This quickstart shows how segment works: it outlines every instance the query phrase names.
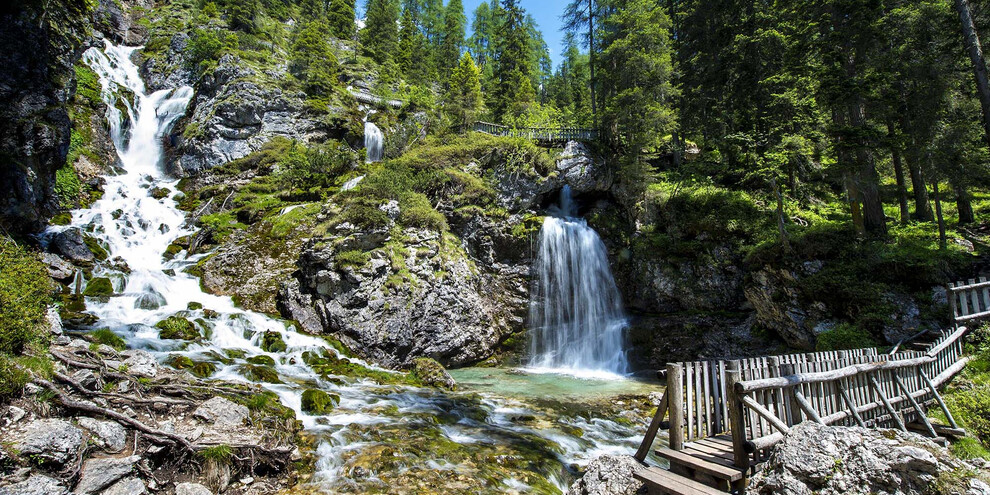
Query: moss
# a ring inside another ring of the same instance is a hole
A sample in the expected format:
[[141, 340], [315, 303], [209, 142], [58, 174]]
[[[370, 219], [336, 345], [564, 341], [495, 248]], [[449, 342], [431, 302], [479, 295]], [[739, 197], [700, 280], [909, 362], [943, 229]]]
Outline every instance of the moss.
[[187, 309], [193, 311], [202, 309], [203, 307], [202, 303], [196, 302], [189, 302], [187, 305]]
[[302, 393], [301, 400], [301, 407], [302, 411], [312, 414], [320, 415], [329, 413], [336, 407], [340, 399], [338, 395], [334, 394], [329, 394], [321, 390], [315, 389], [307, 389]]
[[53, 216], [50, 222], [53, 225], [60, 225], [58, 226], [70, 225], [72, 216], [70, 212], [60, 212]]
[[183, 250], [182, 246], [175, 244], [170, 244], [166, 249], [163, 254], [163, 258], [167, 260], [171, 260], [172, 259]]
[[125, 340], [108, 328], [100, 328], [87, 334], [90, 340], [98, 344], [107, 345], [119, 351], [126, 348], [126, 344]]
[[201, 378], [207, 378], [211, 376], [215, 373], [217, 368], [215, 364], [208, 362], [196, 362], [190, 370], [192, 373], [194, 375]]
[[159, 338], [166, 339], [195, 340], [200, 338], [200, 333], [196, 326], [186, 318], [179, 316], [171, 316], [155, 324], [156, 328], [160, 329]]
[[338, 267], [347, 267], [360, 268], [366, 265], [371, 257], [366, 252], [359, 250], [351, 250], [336, 253], [335, 258]]
[[273, 368], [265, 366], [248, 364], [239, 366], [238, 371], [246, 378], [252, 381], [276, 384], [282, 383], [277, 373]]
[[89, 297], [105, 297], [112, 296], [114, 293], [113, 285], [109, 278], [103, 277], [98, 277], [89, 281], [83, 293], [84, 296]]
[[97, 238], [89, 235], [84, 235], [83, 238], [85, 244], [89, 250], [93, 253], [95, 258], [100, 261], [106, 261], [109, 257], [109, 252], [105, 249]]
[[155, 187], [150, 190], [150, 195], [155, 199], [160, 200], [165, 198], [169, 196], [171, 192], [168, 188], [160, 187]]
[[82, 184], [74, 168], [70, 165], [66, 165], [56, 171], [55, 194], [62, 208], [69, 209], [77, 206], [82, 192]]
[[400, 384], [421, 386], [422, 384], [416, 377], [405, 373], [394, 373], [370, 369], [346, 359], [339, 358], [334, 353], [324, 350], [321, 354], [313, 351], [305, 351], [302, 356], [303, 361], [312, 368], [325, 379], [329, 379], [333, 376], [339, 376], [371, 380], [380, 384]]
[[276, 364], [275, 360], [271, 357], [266, 355], [256, 355], [258, 356], [253, 356], [246, 359], [247, 363], [253, 364], [271, 367], [274, 367]]
[[173, 367], [177, 369], [188, 369], [192, 368], [195, 364], [189, 357], [181, 355], [172, 355], [166, 360], [166, 364]]
[[284, 352], [287, 350], [287, 346], [284, 341], [280, 333], [272, 331], [265, 331], [261, 340], [260, 346], [264, 351], [273, 353]]

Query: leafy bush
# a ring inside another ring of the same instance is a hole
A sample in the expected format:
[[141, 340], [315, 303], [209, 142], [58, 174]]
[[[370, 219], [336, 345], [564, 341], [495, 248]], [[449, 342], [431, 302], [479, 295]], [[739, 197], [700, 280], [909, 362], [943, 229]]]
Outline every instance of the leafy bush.
[[849, 324], [843, 323], [831, 330], [817, 334], [816, 347], [816, 351], [823, 351], [844, 350], [875, 347], [877, 345], [870, 333], [854, 326]]
[[357, 157], [355, 153], [342, 143], [335, 141], [331, 141], [321, 145], [317, 145], [307, 148], [297, 143], [293, 142], [284, 153], [277, 163], [275, 173], [276, 178], [283, 188], [311, 190], [316, 189], [324, 189], [333, 185], [335, 179], [351, 168]]
[[43, 264], [32, 254], [8, 238], [0, 237], [0, 353], [15, 355], [20, 354], [31, 342], [43, 342], [47, 334], [47, 306], [53, 302], [53, 285]]
[[[67, 209], [75, 207], [79, 200], [82, 190], [82, 184], [78, 177], [70, 161], [69, 163], [56, 171], [55, 193], [61, 207]], [[75, 141], [71, 139], [70, 146], [70, 151], [73, 147]], [[79, 135], [76, 133], [72, 133], [73, 138]]]
[[189, 67], [203, 71], [219, 60], [224, 53], [237, 47], [237, 36], [231, 33], [224, 35], [222, 31], [215, 29], [207, 29], [197, 28], [192, 30], [186, 48], [186, 62]]
[[400, 201], [400, 209], [399, 222], [406, 226], [424, 228], [430, 229], [442, 232], [447, 230], [448, 226], [445, 218], [442, 214], [435, 210], [429, 200], [424, 194], [418, 193], [407, 193]]

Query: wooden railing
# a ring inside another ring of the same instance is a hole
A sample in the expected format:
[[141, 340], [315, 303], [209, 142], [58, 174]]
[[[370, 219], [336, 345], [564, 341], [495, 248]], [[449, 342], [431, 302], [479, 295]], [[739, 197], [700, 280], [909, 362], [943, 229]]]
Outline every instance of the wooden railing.
[[352, 89], [350, 91], [357, 101], [366, 104], [380, 106], [389, 106], [395, 108], [400, 108], [404, 105], [403, 101], [395, 99], [389, 99], [381, 97], [368, 93]]
[[[808, 419], [828, 424], [875, 426], [892, 425], [906, 429], [915, 420], [928, 433], [951, 432], [959, 430], [938, 395], [937, 388], [963, 368], [967, 360], [962, 354], [962, 338], [967, 330], [963, 327], [942, 335], [926, 352], [909, 350], [891, 354], [881, 354], [875, 349], [865, 349], [772, 356], [731, 361], [715, 360], [667, 364], [666, 373], [667, 388], [636, 457], [645, 460], [659, 429], [669, 429], [670, 449], [683, 450], [685, 442], [731, 432], [741, 467], [747, 455], [767, 449], [779, 441], [790, 427]], [[934, 401], [939, 403], [951, 425], [944, 427], [930, 424], [920, 406]]]
[[970, 279], [965, 282], [949, 283], [947, 287], [947, 296], [950, 307], [951, 316], [956, 324], [966, 323], [976, 319], [990, 317], [990, 282], [982, 276], [977, 279]]
[[547, 128], [531, 127], [517, 128], [479, 121], [474, 123], [472, 127], [475, 131], [497, 136], [520, 137], [544, 143], [565, 143], [569, 141], [593, 141], [598, 139], [598, 131], [594, 129], [580, 128]]

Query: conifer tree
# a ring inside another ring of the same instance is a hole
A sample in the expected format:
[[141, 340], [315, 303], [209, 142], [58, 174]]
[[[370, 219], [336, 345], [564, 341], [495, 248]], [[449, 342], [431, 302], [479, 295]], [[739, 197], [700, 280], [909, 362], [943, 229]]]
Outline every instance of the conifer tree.
[[252, 33], [256, 30], [255, 21], [259, 8], [258, 0], [237, 0], [228, 3], [228, 13], [229, 25], [231, 29], [244, 31], [248, 33]]
[[326, 37], [329, 27], [326, 21], [320, 20], [303, 24], [296, 35], [291, 48], [291, 57], [289, 67], [292, 73], [303, 82], [306, 92], [312, 96], [324, 97], [329, 95], [337, 84], [338, 64]]
[[449, 1], [444, 13], [444, 21], [443, 32], [440, 46], [438, 52], [438, 68], [445, 71], [453, 68], [458, 65], [461, 54], [461, 49], [464, 43], [466, 19], [463, 10], [463, 6], [461, 0], [449, 0]]
[[415, 10], [408, 6], [403, 9], [402, 18], [400, 23], [398, 61], [399, 67], [407, 81], [413, 83], [420, 83], [426, 80], [429, 73], [429, 66], [428, 61], [423, 59], [426, 43], [425, 38], [421, 32], [415, 20]]
[[370, 52], [375, 60], [382, 64], [393, 61], [398, 47], [398, 35], [399, 5], [397, 0], [367, 0], [366, 7], [365, 27], [361, 33], [361, 40], [366, 50]]
[[355, 29], [355, 4], [354, 0], [331, 0], [327, 14], [329, 26], [334, 37], [345, 39], [352, 39]]
[[517, 110], [531, 101], [536, 96], [530, 79], [531, 73], [530, 39], [523, 11], [518, 5], [518, 0], [503, 0], [504, 18], [498, 30], [499, 36], [497, 43], [497, 60], [493, 75], [495, 85], [492, 97], [492, 108], [495, 119], [500, 121], [509, 113]]
[[476, 117], [483, 109], [483, 101], [480, 77], [481, 72], [474, 62], [470, 54], [465, 52], [461, 58], [459, 64], [454, 69], [449, 80], [449, 87], [444, 99], [444, 109], [450, 117], [453, 124], [463, 130], [475, 121]]

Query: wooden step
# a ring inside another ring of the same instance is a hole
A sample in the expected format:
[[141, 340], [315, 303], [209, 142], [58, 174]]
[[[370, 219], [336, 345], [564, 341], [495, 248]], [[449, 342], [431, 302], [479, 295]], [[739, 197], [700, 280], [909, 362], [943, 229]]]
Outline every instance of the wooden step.
[[657, 467], [648, 467], [637, 470], [634, 474], [634, 477], [651, 487], [656, 488], [670, 495], [725, 495], [725, 492], [671, 472]]
[[695, 471], [701, 472], [708, 475], [731, 482], [739, 480], [743, 478], [743, 473], [739, 468], [709, 461], [692, 455], [687, 451], [677, 451], [667, 448], [664, 448], [654, 451], [660, 456], [671, 462]]

